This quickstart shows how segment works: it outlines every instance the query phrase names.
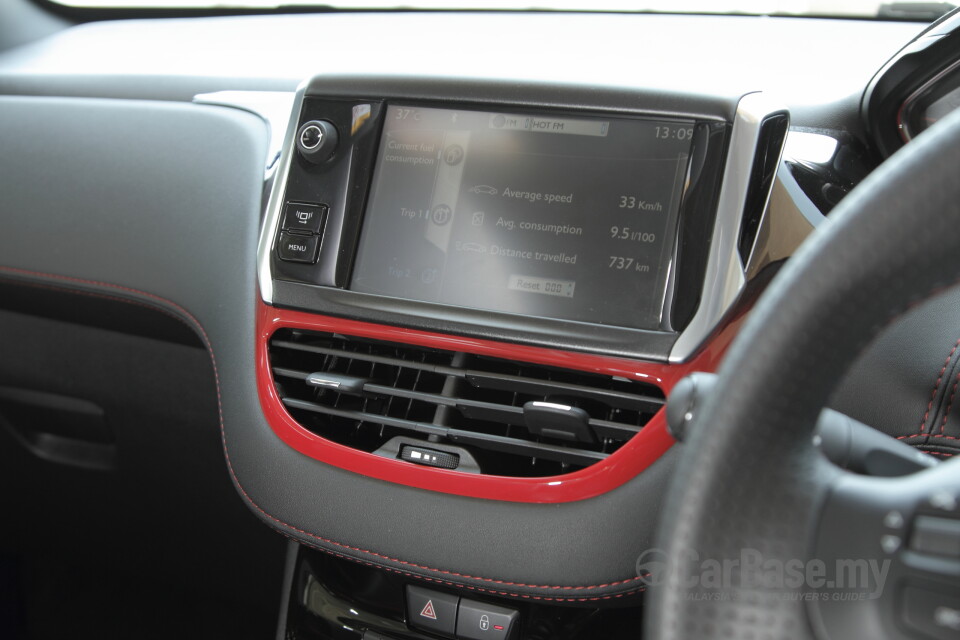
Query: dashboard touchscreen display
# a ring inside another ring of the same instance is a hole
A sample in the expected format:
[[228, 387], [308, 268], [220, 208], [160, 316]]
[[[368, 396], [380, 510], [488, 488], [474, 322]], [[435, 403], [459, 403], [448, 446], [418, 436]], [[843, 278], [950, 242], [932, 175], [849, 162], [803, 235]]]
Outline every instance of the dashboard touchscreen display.
[[394, 297], [542, 317], [646, 329], [660, 329], [675, 240], [677, 220], [691, 146], [693, 122], [614, 117], [591, 117], [388, 106], [350, 290]]

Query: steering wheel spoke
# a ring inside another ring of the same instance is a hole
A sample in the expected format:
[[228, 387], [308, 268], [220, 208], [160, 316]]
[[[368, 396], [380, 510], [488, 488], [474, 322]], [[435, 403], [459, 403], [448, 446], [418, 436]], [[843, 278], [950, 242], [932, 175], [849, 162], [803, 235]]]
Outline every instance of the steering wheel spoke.
[[[825, 501], [811, 558], [816, 559], [833, 574], [827, 587], [814, 592], [809, 602], [812, 618], [824, 637], [837, 638], [867, 637], [880, 638], [910, 638], [939, 633], [945, 637], [956, 638], [960, 632], [960, 464], [951, 462], [903, 478], [877, 478], [847, 474], [840, 477]], [[918, 595], [923, 593], [938, 595], [925, 600]]]

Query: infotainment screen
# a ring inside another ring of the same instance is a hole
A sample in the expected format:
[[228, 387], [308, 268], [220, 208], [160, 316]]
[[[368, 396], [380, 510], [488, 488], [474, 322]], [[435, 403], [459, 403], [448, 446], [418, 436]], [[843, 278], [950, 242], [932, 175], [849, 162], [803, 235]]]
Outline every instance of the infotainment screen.
[[350, 287], [354, 291], [518, 314], [644, 329], [660, 329], [674, 252], [677, 222], [694, 129], [693, 121], [443, 109], [393, 105], [388, 107]]

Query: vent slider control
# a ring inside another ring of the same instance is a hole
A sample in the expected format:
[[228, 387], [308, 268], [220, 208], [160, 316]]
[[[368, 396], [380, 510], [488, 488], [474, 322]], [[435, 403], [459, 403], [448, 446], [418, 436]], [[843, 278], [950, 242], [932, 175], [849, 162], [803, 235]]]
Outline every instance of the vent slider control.
[[576, 442], [593, 442], [594, 438], [589, 425], [590, 418], [588, 413], [582, 409], [564, 404], [540, 401], [528, 401], [523, 406], [523, 419], [528, 430], [532, 433], [540, 436]]
[[366, 378], [323, 372], [316, 372], [308, 375], [305, 380], [307, 385], [324, 389], [329, 389], [338, 393], [356, 396], [363, 395], [364, 387], [370, 381]]

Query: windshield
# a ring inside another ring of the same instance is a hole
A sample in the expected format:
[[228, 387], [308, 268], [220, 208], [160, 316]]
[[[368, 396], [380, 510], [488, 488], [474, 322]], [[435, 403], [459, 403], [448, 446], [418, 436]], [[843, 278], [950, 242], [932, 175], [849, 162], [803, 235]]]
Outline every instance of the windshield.
[[903, 2], [885, 3], [874, 0], [740, 0], [728, 2], [717, 0], [527, 0], [464, 1], [460, 0], [423, 0], [393, 3], [385, 0], [53, 0], [67, 6], [95, 8], [160, 8], [273, 9], [285, 7], [313, 6], [319, 9], [346, 10], [358, 9], [509, 10], [590, 11], [690, 13], [771, 15], [875, 17], [899, 19], [933, 20], [954, 8], [953, 4], [932, 2]]

